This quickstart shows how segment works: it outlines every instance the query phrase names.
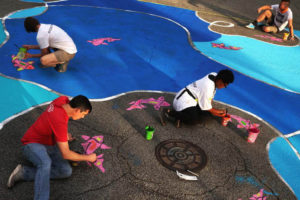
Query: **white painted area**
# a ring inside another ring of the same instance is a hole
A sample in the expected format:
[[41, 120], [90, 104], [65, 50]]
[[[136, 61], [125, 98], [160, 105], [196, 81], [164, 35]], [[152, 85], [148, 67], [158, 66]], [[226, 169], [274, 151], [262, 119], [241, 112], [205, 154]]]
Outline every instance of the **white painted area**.
[[[234, 27], [235, 25], [233, 23], [224, 21], [214, 21], [210, 23], [210, 26], [218, 26], [228, 28]], [[227, 24], [225, 25], [223, 25], [219, 23]]]
[[297, 131], [286, 135], [284, 136], [287, 137], [287, 138], [295, 136], [300, 134], [300, 130]]

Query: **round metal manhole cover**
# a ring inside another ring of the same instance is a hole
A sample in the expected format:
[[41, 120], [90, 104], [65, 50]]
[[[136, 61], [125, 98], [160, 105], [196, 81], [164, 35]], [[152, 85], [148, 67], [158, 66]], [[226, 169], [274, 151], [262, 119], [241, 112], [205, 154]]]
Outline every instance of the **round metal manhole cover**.
[[171, 170], [183, 172], [188, 170], [193, 171], [198, 171], [202, 169], [206, 166], [207, 162], [207, 157], [204, 151], [199, 147], [194, 144], [184, 140], [166, 140], [157, 145], [155, 151], [156, 157], [159, 162], [165, 167]]

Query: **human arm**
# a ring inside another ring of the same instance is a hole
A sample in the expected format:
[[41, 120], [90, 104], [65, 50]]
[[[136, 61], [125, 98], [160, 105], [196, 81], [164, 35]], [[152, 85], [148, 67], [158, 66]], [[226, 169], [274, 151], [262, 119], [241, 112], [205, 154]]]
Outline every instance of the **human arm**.
[[[50, 53], [49, 46], [50, 48], [49, 39], [49, 34], [42, 33], [39, 37], [39, 34], [37, 37], [37, 41], [38, 45], [28, 45], [29, 49], [41, 49], [41, 52], [38, 54], [34, 54], [26, 53], [25, 58], [25, 59], [30, 58], [39, 58], [45, 55]], [[25, 46], [24, 44], [23, 48]]]
[[43, 48], [45, 49], [41, 49], [41, 53], [39, 54], [33, 54], [27, 53], [25, 54], [25, 58], [23, 59], [34, 58], [39, 58], [45, 55], [50, 53], [48, 48]]
[[294, 32], [293, 23], [293, 19], [289, 19], [291, 20], [288, 20], [288, 25], [290, 33], [290, 37], [289, 35], [290, 39], [290, 40], [294, 40]]
[[28, 49], [26, 50], [35, 49], [40, 49], [39, 45], [24, 45], [21, 47]]
[[68, 142], [57, 142], [57, 145], [61, 153], [63, 158], [67, 160], [78, 161], [82, 161], [95, 162], [97, 158], [96, 154], [94, 153], [87, 155], [79, 154], [69, 149], [69, 145]]
[[217, 109], [213, 108], [212, 107], [209, 111], [211, 114], [219, 117], [224, 117], [226, 114], [226, 110]]
[[257, 12], [259, 13], [264, 10], [269, 10], [273, 8], [269, 5], [265, 5], [263, 6], [258, 8]]

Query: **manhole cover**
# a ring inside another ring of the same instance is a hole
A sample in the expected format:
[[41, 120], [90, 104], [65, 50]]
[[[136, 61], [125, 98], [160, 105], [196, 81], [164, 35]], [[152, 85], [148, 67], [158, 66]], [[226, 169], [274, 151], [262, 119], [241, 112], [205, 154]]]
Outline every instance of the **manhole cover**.
[[200, 147], [196, 146], [196, 145], [184, 140], [166, 140], [157, 145], [155, 152], [157, 160], [165, 167], [171, 170], [177, 171], [176, 170], [183, 172], [188, 170], [193, 171], [195, 171], [200, 170], [204, 168], [207, 162], [207, 157], [205, 153]]

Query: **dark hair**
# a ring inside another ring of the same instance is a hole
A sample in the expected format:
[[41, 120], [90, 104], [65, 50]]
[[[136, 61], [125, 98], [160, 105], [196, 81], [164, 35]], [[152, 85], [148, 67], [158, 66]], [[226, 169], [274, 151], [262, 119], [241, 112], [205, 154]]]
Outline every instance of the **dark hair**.
[[290, 5], [290, 0], [281, 0], [281, 2], [288, 2]]
[[24, 21], [24, 26], [26, 31], [29, 32], [37, 32], [37, 26], [40, 25], [39, 21], [36, 19], [32, 17], [27, 17]]
[[216, 77], [216, 80], [222, 80], [224, 84], [228, 84], [233, 83], [234, 79], [234, 76], [231, 70], [225, 69], [227, 70], [223, 70], [219, 71]]
[[89, 110], [89, 114], [92, 110], [92, 107], [90, 102], [88, 98], [82, 95], [79, 95], [75, 97], [69, 102], [69, 105], [73, 108], [79, 108], [81, 112], [83, 112]]

